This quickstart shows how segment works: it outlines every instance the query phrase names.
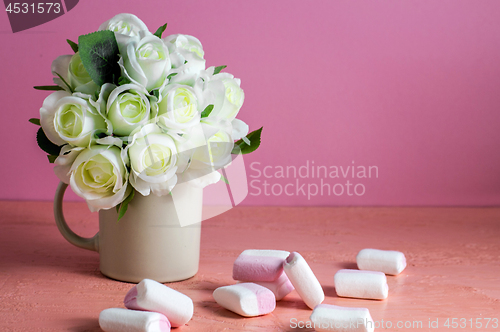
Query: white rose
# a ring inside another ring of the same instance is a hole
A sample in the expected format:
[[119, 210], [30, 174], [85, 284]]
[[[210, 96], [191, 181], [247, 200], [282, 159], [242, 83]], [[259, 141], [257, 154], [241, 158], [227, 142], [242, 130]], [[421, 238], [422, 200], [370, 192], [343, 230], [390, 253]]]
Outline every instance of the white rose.
[[85, 199], [92, 213], [101, 209], [109, 209], [121, 203], [128, 195], [132, 189], [128, 184], [128, 172], [126, 166], [127, 161], [122, 159], [121, 149], [115, 146], [94, 145], [80, 152], [72, 164], [70, 171], [70, 184], [72, 189], [76, 194]]
[[[240, 88], [241, 80], [228, 73], [221, 73], [209, 76], [208, 81], [204, 83], [204, 88], [203, 92], [204, 102], [202, 106], [213, 104], [214, 108], [209, 116], [214, 117], [219, 117], [231, 121], [236, 117], [244, 102], [244, 91]], [[206, 71], [213, 74], [213, 67], [211, 67]]]
[[[60, 56], [53, 61], [51, 69], [54, 76], [53, 82], [67, 91], [70, 92], [70, 90], [66, 83], [70, 86], [73, 91], [92, 95], [100, 88], [93, 81], [81, 62], [81, 58], [78, 52], [73, 55], [66, 55]], [[56, 75], [59, 74], [63, 79]]]
[[244, 122], [241, 120], [237, 119], [233, 119], [231, 123], [232, 127], [232, 133], [231, 135], [233, 140], [238, 140], [244, 137], [248, 134], [249, 130], [249, 126]]
[[57, 145], [62, 145], [68, 143], [74, 146], [84, 147], [89, 145], [95, 131], [108, 132], [108, 127], [104, 118], [99, 112], [99, 107], [98, 103], [90, 99], [84, 99], [85, 95], [81, 94], [76, 94], [72, 95], [65, 91], [57, 91], [48, 96], [44, 101], [40, 113], [40, 121], [44, 132], [49, 140]]
[[131, 142], [127, 147], [131, 167], [130, 182], [134, 188], [144, 196], [148, 196], [151, 192], [158, 196], [169, 194], [177, 182], [177, 178], [176, 174], [177, 168], [177, 151], [176, 146], [172, 138], [168, 135], [162, 132], [160, 128], [154, 124], [149, 124], [142, 127], [132, 135]]
[[168, 48], [170, 55], [171, 53], [172, 65], [173, 68], [178, 68], [185, 64], [186, 61], [194, 64], [201, 70], [205, 70], [205, 65], [204, 52], [201, 43], [198, 39], [194, 37], [189, 35], [175, 34], [163, 38], [164, 43]]
[[202, 124], [198, 122], [198, 124], [191, 127], [180, 130], [173, 130], [169, 129], [167, 132], [173, 139], [175, 143], [177, 151], [177, 173], [178, 175], [186, 171], [190, 165], [194, 152], [198, 149], [206, 149], [206, 141], [204, 132]]
[[98, 30], [109, 30], [121, 34], [128, 36], [138, 36], [140, 31], [148, 29], [144, 22], [136, 16], [132, 14], [125, 13], [121, 13], [101, 24]]
[[187, 63], [178, 68], [172, 69], [167, 73], [167, 77], [170, 76], [168, 83], [171, 84], [178, 84], [187, 85], [193, 87], [200, 76], [202, 72], [194, 64]]
[[[208, 149], [204, 130], [204, 124], [198, 123], [197, 125], [177, 132], [169, 131], [169, 135], [174, 139], [177, 149], [178, 155], [177, 166], [177, 183], [189, 182], [194, 185], [202, 188], [210, 184], [217, 182], [220, 178], [220, 174], [214, 170], [212, 166], [194, 161], [195, 167], [190, 167], [192, 163], [194, 154], [198, 151], [198, 154], [208, 153]], [[211, 133], [206, 133], [209, 135], [215, 134], [218, 129], [214, 128], [209, 128], [212, 129]]]
[[[234, 146], [234, 142], [231, 136], [232, 128], [230, 121], [219, 119], [203, 118], [201, 123], [206, 141], [206, 146], [195, 149], [190, 166], [190, 168], [197, 169], [216, 170], [227, 165], [231, 162], [231, 152]], [[208, 170], [205, 174], [209, 174]]]
[[69, 145], [64, 145], [61, 150], [59, 155], [54, 162], [55, 166], [54, 167], [54, 172], [59, 179], [66, 184], [70, 184], [71, 167], [76, 158], [85, 148], [81, 147], [72, 147]]
[[147, 90], [140, 86], [132, 84], [125, 84], [114, 89], [109, 96], [107, 103], [107, 118], [111, 121], [113, 128], [113, 133], [120, 136], [127, 136], [135, 129], [149, 122], [151, 118], [155, 116], [157, 108], [155, 101], [151, 102]]
[[149, 91], [156, 88], [160, 88], [166, 82], [167, 73], [171, 68], [171, 64], [169, 54], [167, 48], [160, 38], [148, 32], [140, 32], [140, 38], [132, 38], [128, 41], [126, 46], [120, 49], [122, 57], [119, 62], [125, 76], [129, 78], [134, 83], [143, 86]]
[[167, 36], [163, 40], [169, 51], [172, 64], [172, 70], [167, 74], [171, 76], [170, 83], [175, 83], [193, 86], [201, 72], [205, 70], [205, 65], [204, 52], [200, 41], [195, 37], [187, 35], [176, 34], [176, 35]]
[[161, 92], [161, 100], [158, 104], [158, 123], [162, 128], [175, 130], [187, 128], [199, 123], [201, 114], [199, 108], [198, 99], [194, 90], [188, 86], [175, 84], [173, 85], [167, 85]]

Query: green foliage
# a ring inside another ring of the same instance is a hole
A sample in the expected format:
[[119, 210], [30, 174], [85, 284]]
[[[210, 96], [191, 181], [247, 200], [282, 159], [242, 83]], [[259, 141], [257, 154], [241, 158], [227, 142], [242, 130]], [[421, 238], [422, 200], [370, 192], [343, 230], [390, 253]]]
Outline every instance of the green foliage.
[[219, 66], [215, 67], [214, 72], [213, 76], [214, 75], [215, 75], [221, 72], [221, 70], [222, 70], [228, 66], [226, 65], [222, 65], [224, 66]]
[[47, 157], [49, 161], [49, 163], [54, 163], [58, 156], [54, 155], [47, 155]]
[[135, 190], [132, 189], [131, 193], [125, 198], [125, 200], [116, 207], [118, 214], [118, 221], [124, 216], [128, 208], [128, 205], [132, 199], [133, 199], [135, 194]]
[[151, 95], [157, 98], [158, 100], [160, 95], [160, 94], [158, 89], [155, 89], [151, 91], [150, 94]]
[[118, 81], [118, 85], [123, 85], [132, 83], [131, 82], [131, 80], [126, 77], [121, 76]]
[[[74, 92], [70, 85], [66, 82], [66, 81], [60, 74], [56, 72], [55, 74], [60, 78], [70, 91], [72, 93]], [[65, 90], [63, 89], [62, 89], [60, 90]]]
[[75, 53], [77, 53], [79, 49], [78, 44], [68, 39], [66, 40], [74, 52]]
[[29, 119], [29, 122], [39, 126], [41, 126], [40, 121], [40, 120], [36, 118], [33, 118]]
[[118, 63], [120, 57], [118, 47], [114, 33], [108, 30], [104, 30], [91, 33], [86, 35], [82, 35], [78, 37], [79, 52], [82, 63], [92, 79], [98, 86], [102, 86], [105, 83], [112, 83], [118, 85], [118, 81], [121, 73], [120, 67]]
[[175, 76], [179, 73], [172, 73], [168, 75], [167, 78], [169, 80], [174, 76]]
[[48, 85], [46, 86], [34, 86], [33, 88], [38, 90], [51, 91], [56, 91], [65, 90], [61, 87], [56, 85]]
[[53, 155], [58, 156], [60, 152], [62, 146], [58, 146], [50, 141], [46, 136], [42, 128], [40, 127], [38, 131], [36, 136], [37, 142], [40, 148], [44, 151], [50, 155]]
[[162, 36], [162, 33], [166, 30], [167, 26], [167, 23], [163, 24], [165, 25], [160, 26], [154, 34], [156, 36], [159, 38], [163, 37]]
[[227, 178], [223, 177], [225, 176], [221, 174], [221, 178], [224, 183], [229, 184], [229, 180], [228, 182]]
[[237, 154], [241, 151], [241, 154], [247, 154], [255, 151], [260, 146], [261, 140], [261, 134], [263, 127], [261, 127], [261, 128], [250, 133], [245, 137], [250, 141], [250, 144], [246, 143], [245, 143], [243, 139], [241, 139], [236, 142], [234, 147], [232, 151], [233, 154]]
[[214, 106], [215, 105], [211, 104], [207, 106], [201, 114], [201, 118], [204, 118], [209, 116], [212, 111], [214, 107]]

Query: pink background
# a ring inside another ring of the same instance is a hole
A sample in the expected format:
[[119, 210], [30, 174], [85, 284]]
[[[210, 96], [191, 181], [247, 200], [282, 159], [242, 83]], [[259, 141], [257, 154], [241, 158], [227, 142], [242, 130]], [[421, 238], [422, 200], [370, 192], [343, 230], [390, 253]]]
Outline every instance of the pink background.
[[[195, 35], [203, 44], [208, 65], [228, 65], [227, 71], [240, 78], [247, 97], [239, 117], [255, 129], [264, 125], [263, 144], [257, 152], [246, 157], [248, 175], [257, 175], [248, 166], [253, 162], [260, 162], [260, 169], [266, 166], [303, 166], [307, 161], [326, 166], [375, 165], [380, 170], [378, 179], [350, 179], [355, 183], [362, 183], [367, 191], [361, 196], [318, 195], [308, 199], [302, 195], [249, 195], [243, 204], [256, 205], [498, 205], [500, 201], [500, 19], [500, 1], [442, 0], [388, 1], [333, 0], [313, 1], [256, 0], [248, 1], [85, 1], [60, 18], [24, 32], [12, 34], [6, 13], [0, 13], [0, 67], [2, 162], [0, 166], [0, 199], [51, 200], [58, 182], [45, 155], [37, 146], [35, 140], [36, 127], [26, 120], [39, 116], [38, 111], [47, 93], [33, 90], [31, 86], [51, 84], [50, 64], [58, 55], [72, 53], [64, 39], [77, 40], [78, 36], [96, 30], [101, 23], [120, 12], [131, 12], [138, 16], [153, 30], [168, 21], [166, 34], [181, 33]], [[284, 186], [297, 180], [269, 178], [268, 183]], [[326, 179], [330, 184], [345, 183], [346, 179]], [[305, 184], [319, 183], [317, 179], [298, 179]]]

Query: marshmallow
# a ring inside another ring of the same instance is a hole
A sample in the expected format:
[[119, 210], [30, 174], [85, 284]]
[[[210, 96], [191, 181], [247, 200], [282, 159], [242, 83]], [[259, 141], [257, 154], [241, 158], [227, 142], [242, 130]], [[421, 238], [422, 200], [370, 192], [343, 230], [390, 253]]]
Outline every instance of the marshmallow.
[[254, 282], [257, 284], [267, 288], [273, 292], [276, 298], [276, 301], [278, 301], [294, 290], [294, 288], [290, 281], [284, 272], [283, 271], [281, 275], [277, 280], [270, 282]]
[[257, 281], [263, 281], [267, 282], [274, 281], [279, 278], [283, 271], [283, 261], [287, 258], [290, 253], [286, 251], [274, 250], [244, 250], [235, 261], [233, 267], [233, 280], [248, 281], [254, 282]]
[[374, 332], [374, 323], [367, 308], [355, 308], [336, 306], [334, 305], [322, 304], [315, 307], [309, 319], [313, 322], [315, 331], [321, 332], [324, 331], [351, 332], [349, 331], [366, 332]]
[[130, 310], [119, 308], [110, 308], [102, 311], [99, 316], [99, 324], [102, 330], [106, 332], [167, 332], [171, 330], [171, 326], [168, 319], [163, 314], [152, 312]]
[[276, 299], [272, 291], [262, 286], [252, 283], [240, 283], [233, 285], [220, 287], [215, 290], [213, 294], [214, 299], [219, 305], [244, 317], [252, 317], [267, 314], [273, 311], [276, 305]]
[[144, 279], [127, 293], [124, 300], [125, 307], [132, 309], [158, 312], [168, 317], [172, 327], [178, 327], [187, 323], [193, 317], [193, 302], [189, 297], [181, 293], [155, 281], [148, 279]]
[[312, 309], [323, 302], [325, 296], [322, 287], [304, 258], [298, 252], [292, 252], [284, 262], [284, 270], [287, 276], [299, 295], [308, 307]]
[[406, 259], [403, 252], [372, 249], [362, 249], [358, 254], [356, 258], [357, 262], [357, 265], [360, 270], [364, 270], [379, 271], [391, 275], [397, 275], [403, 271], [406, 266]]
[[372, 299], [377, 299], [381, 300], [387, 298], [388, 294], [388, 288], [386, 275], [382, 272], [354, 270], [348, 269], [344, 269], [337, 272], [334, 277], [335, 289], [338, 296], [345, 297]]

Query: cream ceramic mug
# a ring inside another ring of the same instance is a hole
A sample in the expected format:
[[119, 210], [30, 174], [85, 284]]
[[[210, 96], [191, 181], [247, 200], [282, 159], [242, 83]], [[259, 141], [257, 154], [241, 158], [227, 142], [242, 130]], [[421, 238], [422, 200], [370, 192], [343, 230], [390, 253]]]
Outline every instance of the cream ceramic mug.
[[[117, 222], [118, 216], [115, 208], [99, 211], [99, 231], [93, 238], [84, 238], [74, 233], [66, 223], [63, 213], [63, 196], [68, 185], [60, 181], [54, 200], [54, 213], [57, 227], [66, 240], [78, 247], [98, 252], [100, 256], [100, 272], [110, 278], [122, 281], [137, 283], [146, 278], [155, 280], [159, 282], [170, 282], [182, 280], [192, 277], [197, 273], [199, 264], [200, 243], [203, 189], [185, 183], [174, 187], [172, 194], [158, 197], [154, 195], [144, 196], [137, 193], [129, 204], [128, 209], [124, 216]], [[183, 224], [189, 225], [182, 227], [180, 224], [178, 211], [182, 212]]]

